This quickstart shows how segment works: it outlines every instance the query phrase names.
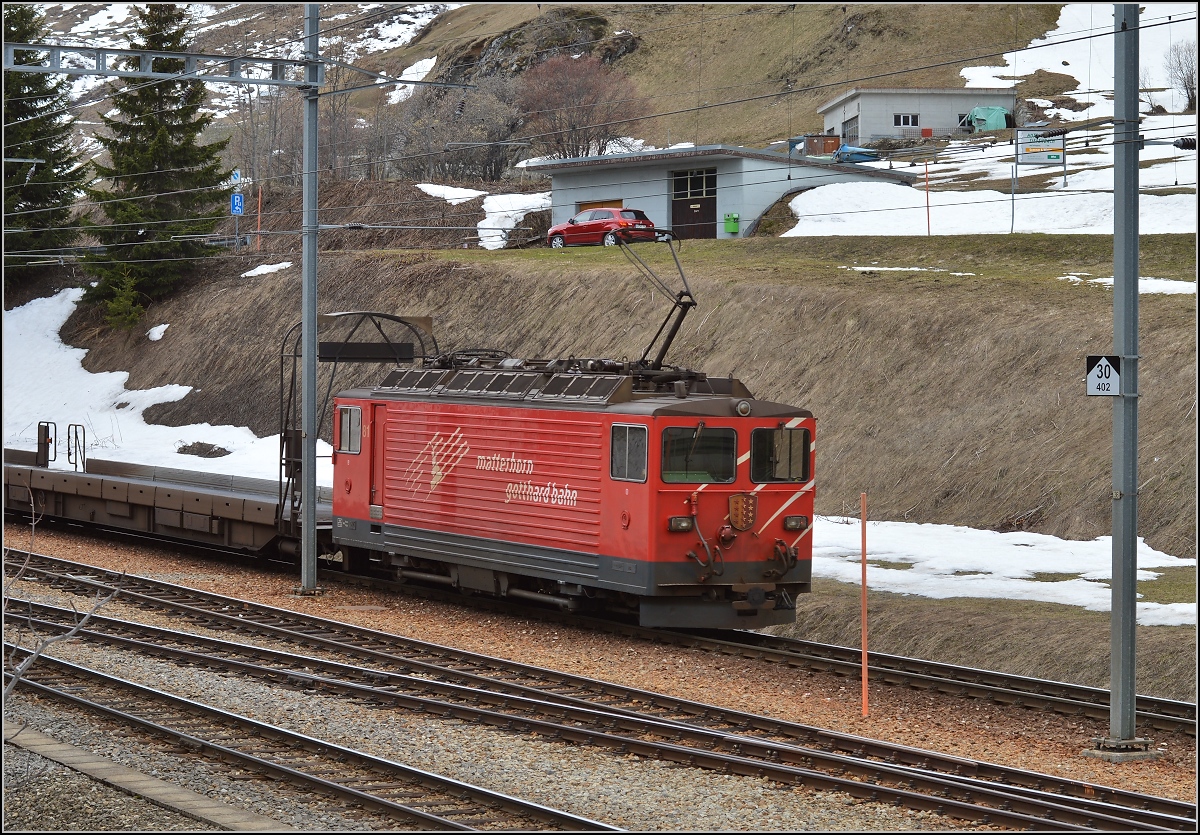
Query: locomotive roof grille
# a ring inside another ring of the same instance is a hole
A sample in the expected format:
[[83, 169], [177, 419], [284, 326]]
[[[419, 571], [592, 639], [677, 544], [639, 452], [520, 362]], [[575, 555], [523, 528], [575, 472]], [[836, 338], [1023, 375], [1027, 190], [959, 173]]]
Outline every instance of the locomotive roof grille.
[[538, 399], [551, 399], [580, 400], [595, 402], [607, 402], [610, 396], [625, 378], [621, 376], [609, 375], [560, 375], [553, 375], [543, 388], [534, 395]]
[[549, 374], [538, 371], [498, 371], [493, 369], [431, 370], [394, 370], [383, 380], [378, 389], [431, 396], [491, 398], [510, 400], [535, 399], [541, 401], [551, 400], [602, 404], [608, 402], [627, 377], [620, 375]]
[[522, 399], [542, 375], [534, 373], [500, 372], [492, 370], [467, 370], [454, 372], [435, 393], [477, 397], [496, 397], [506, 399]]

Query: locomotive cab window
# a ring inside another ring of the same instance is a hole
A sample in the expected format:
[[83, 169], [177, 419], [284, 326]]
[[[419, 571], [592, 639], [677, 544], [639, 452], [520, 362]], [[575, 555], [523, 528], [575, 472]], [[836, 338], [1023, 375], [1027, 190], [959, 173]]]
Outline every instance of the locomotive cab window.
[[732, 483], [736, 474], [736, 433], [733, 429], [707, 427], [702, 420], [694, 427], [668, 427], [663, 432], [662, 479], [668, 483]]
[[776, 429], [755, 429], [751, 434], [751, 447], [750, 464], [751, 480], [758, 483], [775, 482], [805, 482], [809, 480], [810, 436], [808, 429], [800, 428], [791, 429], [780, 428]]
[[647, 428], [643, 426], [614, 424], [611, 431], [610, 476], [615, 480], [645, 482], [647, 471]]
[[358, 454], [361, 448], [361, 407], [338, 407], [338, 436], [336, 450], [343, 453]]

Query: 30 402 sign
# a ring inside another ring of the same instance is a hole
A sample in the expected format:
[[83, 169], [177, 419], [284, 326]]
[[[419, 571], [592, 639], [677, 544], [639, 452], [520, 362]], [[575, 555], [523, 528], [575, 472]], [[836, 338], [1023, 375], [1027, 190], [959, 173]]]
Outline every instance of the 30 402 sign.
[[1087, 356], [1086, 391], [1087, 395], [1108, 396], [1116, 396], [1121, 394], [1120, 377], [1121, 361], [1119, 356], [1105, 355]]

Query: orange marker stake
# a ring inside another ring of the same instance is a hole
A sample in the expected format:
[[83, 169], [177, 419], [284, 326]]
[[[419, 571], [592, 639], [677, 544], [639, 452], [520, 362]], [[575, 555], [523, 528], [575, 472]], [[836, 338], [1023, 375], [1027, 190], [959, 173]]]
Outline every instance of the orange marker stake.
[[867, 638], [867, 556], [866, 533], [867, 509], [867, 493], [861, 493], [861, 550], [862, 556], [861, 567], [861, 635], [862, 657], [861, 661], [862, 701], [862, 717], [868, 717], [868, 661]]
[[[929, 191], [928, 159], [925, 162], [925, 188], [927, 208], [927, 235], [931, 236], [930, 198]], [[864, 495], [864, 503], [865, 501], [865, 493]]]

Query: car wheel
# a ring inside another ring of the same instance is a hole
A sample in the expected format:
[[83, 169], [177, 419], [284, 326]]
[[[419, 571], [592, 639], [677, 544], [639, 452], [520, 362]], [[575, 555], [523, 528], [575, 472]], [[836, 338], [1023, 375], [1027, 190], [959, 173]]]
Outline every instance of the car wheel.
[[603, 238], [603, 246], [613, 246], [617, 245], [618, 241], [616, 234], [613, 232], [607, 232]]
[[563, 236], [559, 235], [555, 235], [550, 238], [549, 244], [551, 248], [562, 248], [565, 246], [565, 242]]

